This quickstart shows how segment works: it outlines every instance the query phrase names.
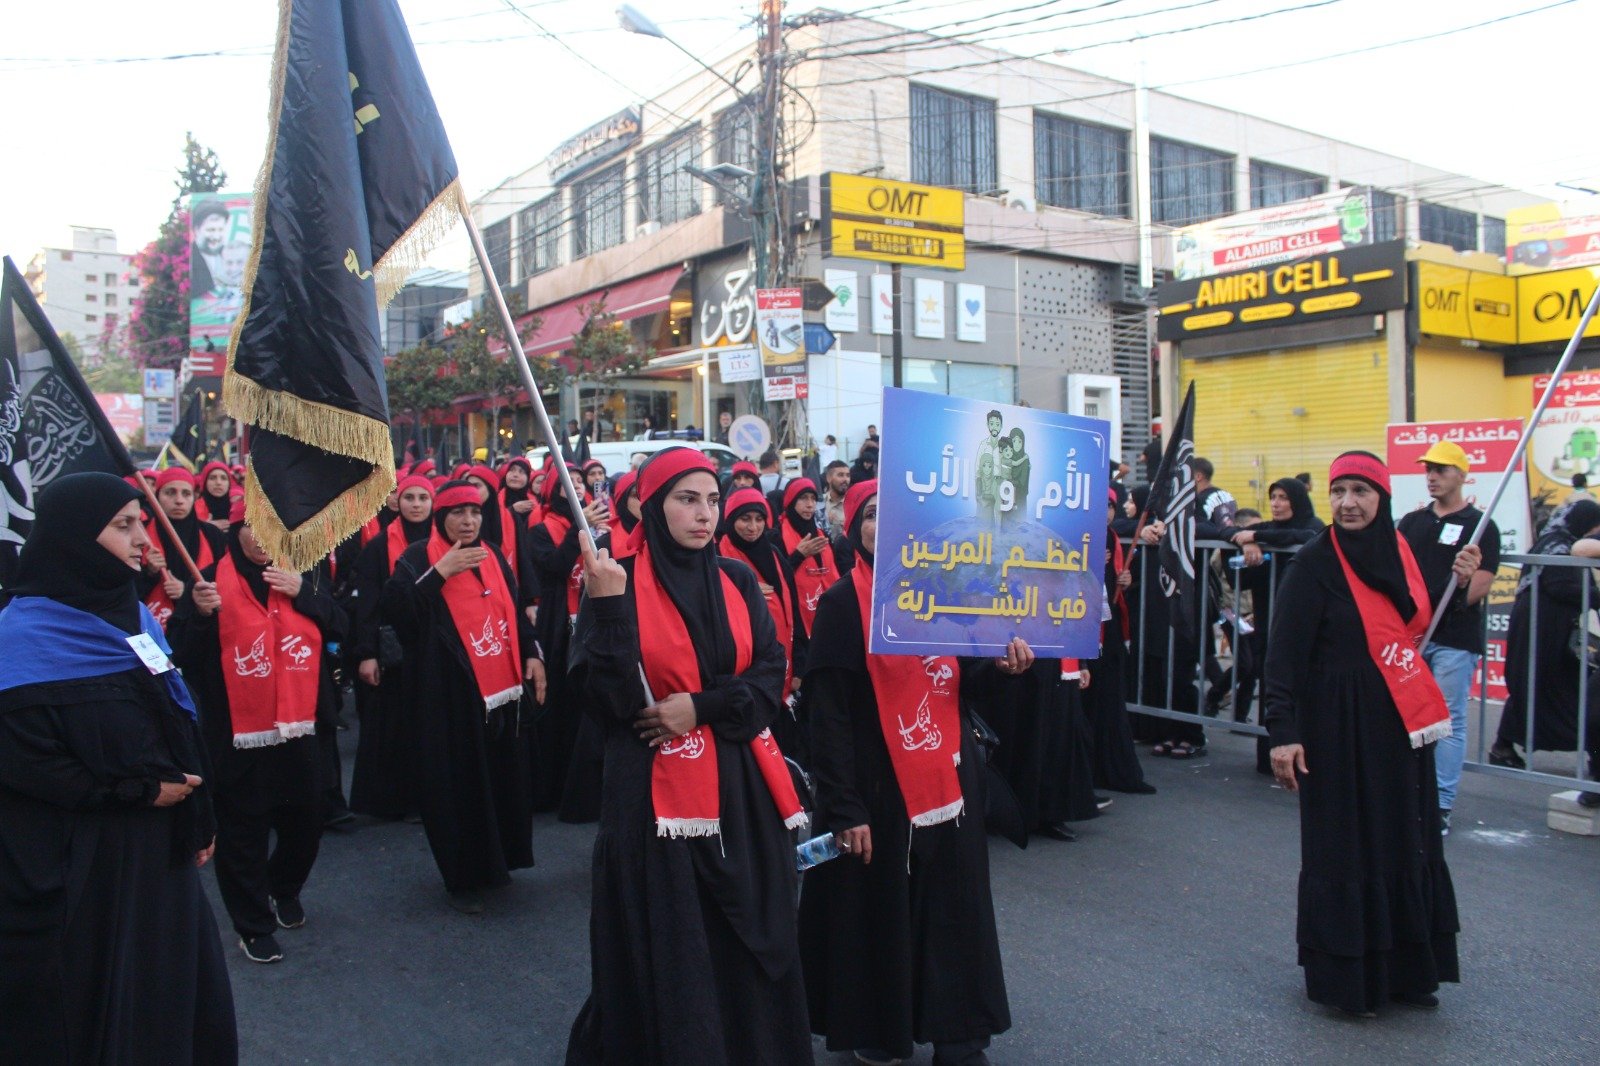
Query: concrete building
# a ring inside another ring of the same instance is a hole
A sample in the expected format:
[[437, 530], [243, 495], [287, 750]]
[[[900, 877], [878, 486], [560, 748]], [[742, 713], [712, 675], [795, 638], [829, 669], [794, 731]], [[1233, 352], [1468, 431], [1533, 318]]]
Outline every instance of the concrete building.
[[[1371, 240], [1422, 240], [1502, 256], [1505, 212], [1534, 199], [1472, 178], [1167, 93], [1140, 93], [1129, 83], [864, 19], [842, 16], [786, 31], [792, 93], [782, 109], [787, 277], [828, 279], [871, 298], [866, 310], [828, 315], [839, 344], [827, 355], [810, 357], [809, 431], [818, 440], [831, 432], [849, 456], [877, 417], [879, 387], [889, 382], [893, 334], [870, 311], [887, 300], [888, 263], [824, 255], [825, 174], [852, 174], [957, 189], [964, 197], [965, 262], [959, 270], [906, 266], [900, 291], [904, 382], [908, 387], [1092, 413], [1116, 422], [1123, 456], [1131, 458], [1149, 437], [1151, 417], [1176, 386], [1176, 367], [1160, 368], [1149, 287], [1172, 272], [1176, 228], [1349, 186], [1370, 187]], [[582, 405], [599, 405], [628, 437], [650, 416], [655, 425], [703, 425], [750, 409], [751, 389], [722, 382], [715, 351], [747, 338], [754, 297], [749, 223], [732, 191], [696, 179], [685, 167], [754, 166], [753, 107], [716, 76], [704, 72], [627, 111], [601, 120], [476, 200], [474, 207], [500, 281], [521, 292], [544, 323], [529, 352], [548, 356], [564, 350], [598, 298], [657, 356], [640, 375], [583, 390]], [[713, 63], [717, 72], [755, 93], [753, 47]], [[482, 277], [472, 264], [470, 292], [482, 294]]]
[[71, 226], [71, 247], [46, 247], [33, 256], [26, 271], [27, 280], [55, 329], [63, 336], [70, 334], [76, 338], [86, 359], [92, 363], [100, 358], [100, 339], [106, 330], [113, 329], [125, 318], [138, 291], [138, 278], [131, 270], [132, 255], [118, 251], [116, 234], [103, 227]]

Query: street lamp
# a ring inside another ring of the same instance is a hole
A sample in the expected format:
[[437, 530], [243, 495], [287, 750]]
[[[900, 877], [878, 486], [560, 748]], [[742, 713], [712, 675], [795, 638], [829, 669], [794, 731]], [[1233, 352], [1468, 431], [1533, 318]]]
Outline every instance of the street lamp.
[[647, 16], [630, 5], [624, 4], [615, 9], [620, 27], [627, 32], [663, 40], [672, 45], [690, 58], [701, 67], [715, 76], [735, 92], [736, 96], [742, 96], [741, 90], [732, 81], [673, 39], [669, 37]]

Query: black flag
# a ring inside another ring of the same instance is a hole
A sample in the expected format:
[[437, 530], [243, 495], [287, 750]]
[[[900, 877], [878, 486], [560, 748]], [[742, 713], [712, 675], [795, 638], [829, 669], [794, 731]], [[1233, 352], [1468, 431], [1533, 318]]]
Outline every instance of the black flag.
[[32, 527], [34, 498], [38, 490], [64, 474], [98, 471], [124, 476], [134, 472], [133, 462], [12, 260], [5, 257], [0, 285], [0, 585], [11, 584], [19, 551]]
[[204, 421], [203, 391], [197, 388], [193, 393], [182, 417], [171, 435], [171, 449], [190, 469], [197, 469], [206, 461], [207, 443]]
[[1147, 506], [1147, 515], [1165, 524], [1165, 531], [1158, 548], [1160, 586], [1164, 595], [1173, 602], [1169, 613], [1175, 627], [1192, 637], [1195, 583], [1195, 530], [1197, 493], [1192, 466], [1194, 454], [1193, 425], [1194, 386], [1191, 382], [1152, 484]]
[[224, 395], [230, 412], [250, 426], [246, 494], [255, 534], [276, 561], [292, 570], [306, 570], [377, 512], [395, 483], [378, 313], [458, 217], [461, 203], [456, 164], [396, 0], [280, 0], [279, 31], [273, 67], [268, 149], [255, 196], [252, 252], [245, 279], [245, 303], [231, 339]]

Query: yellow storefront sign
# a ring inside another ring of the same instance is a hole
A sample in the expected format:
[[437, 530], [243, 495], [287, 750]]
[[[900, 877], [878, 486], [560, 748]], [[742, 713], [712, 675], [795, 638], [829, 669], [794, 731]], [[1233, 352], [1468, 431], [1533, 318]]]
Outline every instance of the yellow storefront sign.
[[1419, 332], [1435, 336], [1467, 339], [1496, 344], [1517, 343], [1516, 298], [1516, 280], [1499, 275], [1420, 260], [1417, 264], [1417, 311]]
[[[1517, 341], [1521, 344], [1560, 342], [1568, 341], [1576, 329], [1586, 305], [1600, 282], [1600, 267], [1585, 267], [1520, 276], [1514, 279], [1517, 287]], [[1600, 315], [1596, 315], [1585, 334], [1586, 338], [1600, 337]]]
[[959, 270], [965, 267], [964, 195], [961, 191], [849, 174], [831, 173], [824, 175], [824, 211], [825, 255]]

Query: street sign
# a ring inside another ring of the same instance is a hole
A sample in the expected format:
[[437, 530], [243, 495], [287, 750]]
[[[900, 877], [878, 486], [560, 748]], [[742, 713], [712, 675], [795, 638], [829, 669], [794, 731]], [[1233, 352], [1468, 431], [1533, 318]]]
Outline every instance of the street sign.
[[752, 459], [758, 457], [771, 447], [773, 438], [769, 425], [762, 419], [754, 415], [743, 415], [733, 420], [728, 429], [728, 444], [731, 449], [743, 458]]
[[821, 355], [827, 353], [836, 343], [837, 337], [825, 324], [817, 323], [806, 323], [804, 328], [805, 332], [805, 348], [808, 355]]
[[802, 289], [795, 287], [779, 289], [757, 289], [756, 330], [763, 372], [763, 398], [768, 401], [786, 401], [805, 397], [806, 365], [806, 328], [803, 320]]
[[861, 259], [961, 270], [965, 268], [964, 197], [962, 191], [856, 175], [832, 172], [823, 175], [823, 255], [832, 257]]
[[821, 279], [806, 277], [795, 280], [801, 286], [803, 307], [805, 311], [821, 311], [834, 300], [836, 295], [833, 289]]

